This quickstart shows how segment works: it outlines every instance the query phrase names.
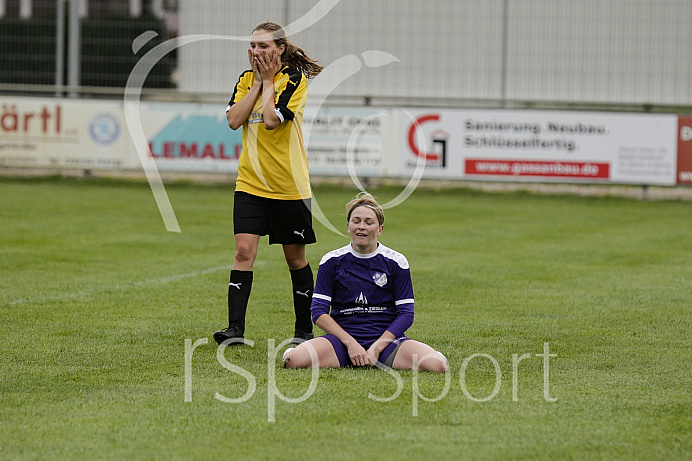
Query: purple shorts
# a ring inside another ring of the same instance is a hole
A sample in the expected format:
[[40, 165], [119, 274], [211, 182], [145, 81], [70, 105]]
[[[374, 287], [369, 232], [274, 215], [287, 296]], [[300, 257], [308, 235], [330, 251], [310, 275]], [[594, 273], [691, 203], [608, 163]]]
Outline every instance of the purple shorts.
[[[379, 362], [391, 368], [393, 364], [396, 355], [401, 344], [405, 341], [411, 339], [403, 335], [390, 342], [381, 353], [378, 359]], [[326, 334], [322, 336], [330, 341], [338, 358], [341, 367], [351, 367], [352, 363], [349, 357], [347, 347], [335, 336], [330, 334]], [[366, 346], [362, 346], [367, 350], [371, 343]]]

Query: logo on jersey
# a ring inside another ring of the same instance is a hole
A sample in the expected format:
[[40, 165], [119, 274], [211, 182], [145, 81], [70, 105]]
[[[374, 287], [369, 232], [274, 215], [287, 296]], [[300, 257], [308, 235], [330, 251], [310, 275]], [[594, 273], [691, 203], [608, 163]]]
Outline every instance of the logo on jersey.
[[253, 110], [248, 118], [248, 123], [250, 124], [261, 123], [264, 121], [263, 117], [263, 113], [258, 110]]
[[359, 305], [364, 305], [368, 304], [367, 298], [366, 298], [362, 292], [360, 292], [360, 295], [356, 298], [355, 303]]
[[378, 272], [372, 275], [373, 282], [380, 287], [382, 287], [387, 284], [388, 279], [386, 273], [380, 273]]

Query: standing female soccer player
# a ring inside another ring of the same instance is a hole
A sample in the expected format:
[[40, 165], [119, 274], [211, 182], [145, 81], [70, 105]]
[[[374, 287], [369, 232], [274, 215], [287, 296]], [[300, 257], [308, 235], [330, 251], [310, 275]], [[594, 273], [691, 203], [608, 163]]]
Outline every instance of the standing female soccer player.
[[260, 236], [269, 234], [269, 244], [281, 244], [291, 275], [295, 316], [295, 343], [313, 338], [310, 311], [313, 275], [306, 257], [305, 245], [317, 242], [312, 228], [311, 197], [307, 159], [302, 137], [302, 118], [307, 95], [306, 79], [317, 76], [322, 68], [301, 49], [287, 39], [284, 30], [278, 24], [267, 22], [259, 25], [253, 30], [248, 56], [251, 68], [243, 73], [236, 84], [226, 111], [229, 127], [234, 130], [243, 127], [243, 147], [239, 161], [233, 215], [236, 249], [228, 290], [228, 328], [214, 333], [215, 340], [219, 343], [236, 338], [232, 343], [242, 343], [245, 329], [245, 317], [253, 279], [253, 266], [257, 253]]
[[303, 368], [312, 366], [311, 349], [315, 352], [319, 367], [373, 366], [378, 362], [396, 369], [414, 369], [441, 372], [447, 371], [448, 365], [445, 357], [428, 345], [408, 338], [404, 332], [413, 324], [414, 310], [414, 297], [408, 261], [403, 255], [379, 243], [377, 238], [383, 232], [384, 214], [382, 208], [370, 194], [361, 194], [346, 205], [347, 227], [351, 240], [350, 244], [325, 255], [320, 262], [311, 310], [313, 321], [328, 334], [303, 343], [286, 351], [283, 360], [288, 368]]

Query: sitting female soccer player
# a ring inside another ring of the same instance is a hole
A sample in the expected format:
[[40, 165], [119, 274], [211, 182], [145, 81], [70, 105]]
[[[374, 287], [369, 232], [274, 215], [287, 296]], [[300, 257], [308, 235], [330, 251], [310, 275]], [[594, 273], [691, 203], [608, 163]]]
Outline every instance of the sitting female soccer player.
[[346, 205], [347, 227], [351, 240], [349, 245], [326, 254], [320, 261], [311, 309], [312, 318], [315, 324], [325, 331], [326, 335], [312, 339], [286, 351], [282, 359], [288, 368], [300, 368], [311, 367], [314, 353], [319, 367], [373, 366], [379, 363], [395, 369], [417, 369], [426, 371], [447, 372], [448, 366], [446, 358], [428, 345], [405, 337], [405, 331], [413, 324], [414, 312], [413, 290], [408, 261], [403, 255], [379, 243], [377, 238], [383, 231], [384, 214], [382, 208], [370, 194], [361, 194]]

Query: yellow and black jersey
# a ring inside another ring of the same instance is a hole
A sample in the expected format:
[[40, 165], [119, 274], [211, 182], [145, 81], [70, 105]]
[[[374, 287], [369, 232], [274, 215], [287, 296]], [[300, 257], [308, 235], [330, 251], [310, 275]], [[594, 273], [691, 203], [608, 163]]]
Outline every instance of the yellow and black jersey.
[[[262, 95], [260, 94], [248, 119], [243, 126], [243, 147], [239, 162], [236, 190], [267, 198], [285, 200], [297, 200], [311, 197], [307, 156], [303, 142], [302, 129], [302, 119], [307, 96], [307, 86], [306, 77], [298, 70], [284, 66], [276, 75], [274, 79], [275, 101], [276, 113], [283, 122], [275, 130], [267, 130], [264, 126], [264, 120], [262, 104]], [[254, 83], [254, 73], [248, 69], [240, 77], [235, 87], [227, 109], [244, 98]]]

